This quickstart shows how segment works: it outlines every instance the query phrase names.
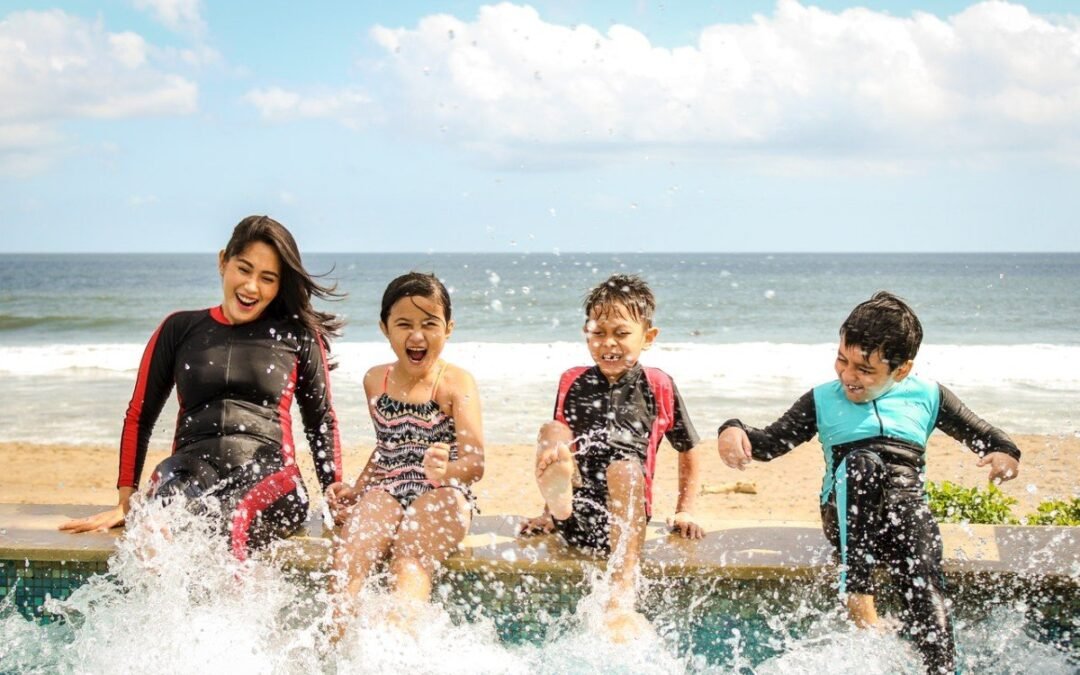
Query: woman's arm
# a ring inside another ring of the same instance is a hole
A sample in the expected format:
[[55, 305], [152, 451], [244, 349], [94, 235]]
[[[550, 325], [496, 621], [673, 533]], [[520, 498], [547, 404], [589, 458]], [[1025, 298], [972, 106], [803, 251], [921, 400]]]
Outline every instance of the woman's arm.
[[130, 506], [130, 500], [137, 490], [154, 425], [174, 385], [175, 355], [177, 344], [184, 332], [183, 320], [189, 313], [171, 315], [162, 322], [148, 341], [141, 359], [133, 392], [126, 411], [121, 438], [117, 487], [118, 491], [117, 506], [85, 518], [71, 520], [61, 524], [58, 529], [74, 533], [103, 530], [124, 525]]
[[325, 343], [320, 336], [303, 336], [301, 340], [298, 368], [299, 373], [296, 396], [318, 479], [324, 490], [332, 484], [341, 481], [342, 473], [341, 443], [337, 418], [332, 402], [329, 367]]

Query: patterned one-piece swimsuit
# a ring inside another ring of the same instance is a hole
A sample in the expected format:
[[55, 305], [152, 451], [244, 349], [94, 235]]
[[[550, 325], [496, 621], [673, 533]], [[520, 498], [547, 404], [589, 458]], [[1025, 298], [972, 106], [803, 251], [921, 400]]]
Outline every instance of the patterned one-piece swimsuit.
[[[457, 460], [458, 453], [454, 419], [443, 412], [434, 398], [446, 364], [442, 363], [429, 399], [426, 403], [410, 403], [391, 398], [386, 391], [390, 368], [387, 369], [382, 392], [374, 404], [373, 419], [376, 436], [376, 445], [371, 460], [376, 470], [368, 488], [382, 490], [394, 497], [404, 508], [408, 508], [416, 498], [436, 487], [425, 475], [422, 464], [426, 449], [436, 442], [450, 445], [449, 461]], [[472, 496], [464, 486], [446, 486], [458, 489], [472, 502]]]

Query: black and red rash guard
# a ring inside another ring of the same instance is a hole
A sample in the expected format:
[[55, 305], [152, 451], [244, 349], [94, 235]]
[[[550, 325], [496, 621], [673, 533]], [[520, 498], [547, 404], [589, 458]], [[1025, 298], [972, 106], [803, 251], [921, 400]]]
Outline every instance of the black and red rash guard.
[[231, 325], [219, 307], [209, 309], [179, 312], [168, 316], [151, 337], [141, 361], [135, 389], [126, 413], [121, 442], [118, 487], [138, 487], [152, 429], [174, 384], [180, 405], [173, 442], [173, 453], [193, 453], [213, 465], [223, 477], [243, 465], [257, 462], [267, 485], [300, 483], [293, 445], [291, 407], [295, 396], [320, 482], [324, 488], [341, 477], [340, 435], [331, 400], [326, 349], [321, 337], [309, 335], [297, 322], [265, 315], [250, 323]]

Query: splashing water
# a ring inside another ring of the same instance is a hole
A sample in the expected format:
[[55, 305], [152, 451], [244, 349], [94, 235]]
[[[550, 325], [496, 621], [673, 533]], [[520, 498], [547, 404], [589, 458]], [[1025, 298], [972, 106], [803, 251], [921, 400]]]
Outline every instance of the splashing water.
[[[623, 645], [609, 642], [602, 624], [610, 591], [606, 577], [596, 571], [580, 584], [589, 589], [572, 612], [545, 614], [540, 636], [525, 641], [508, 639], [497, 618], [480, 609], [464, 618], [443, 583], [436, 597], [451, 598], [446, 609], [437, 604], [420, 606], [404, 629], [396, 619], [403, 611], [379, 590], [363, 592], [359, 614], [336, 644], [331, 642], [332, 615], [325, 574], [284, 572], [261, 556], [242, 563], [233, 559], [212, 518], [196, 517], [180, 506], [151, 503], [134, 509], [129, 531], [119, 542], [106, 574], [92, 577], [66, 600], [45, 603], [51, 623], [32, 622], [20, 616], [10, 596], [0, 603], [0, 672], [37, 673], [138, 672], [381, 673], [731, 673], [918, 673], [921, 665], [913, 648], [891, 631], [854, 630], [830, 600], [827, 588], [815, 596], [790, 585], [676, 577], [644, 582], [639, 603], [654, 628]], [[959, 662], [965, 672], [996, 673], [1019, 672], [1072, 673], [1080, 666], [1077, 655], [1039, 640], [1018, 604], [1008, 602], [972, 619], [957, 619]], [[479, 574], [468, 591], [482, 597], [498, 585], [494, 578]], [[520, 607], [539, 586], [518, 583], [510, 606]]]

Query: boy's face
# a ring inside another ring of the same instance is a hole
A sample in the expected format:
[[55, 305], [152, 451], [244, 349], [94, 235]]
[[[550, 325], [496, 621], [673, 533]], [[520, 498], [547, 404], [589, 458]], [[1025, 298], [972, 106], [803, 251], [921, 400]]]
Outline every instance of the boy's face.
[[866, 356], [859, 346], [848, 346], [842, 337], [835, 363], [835, 370], [848, 400], [855, 403], [865, 403], [876, 399], [909, 374], [914, 362], [909, 360], [894, 370], [890, 370], [888, 362], [883, 360], [880, 349]]
[[642, 321], [633, 318], [627, 309], [620, 302], [612, 305], [592, 308], [585, 326], [585, 333], [591, 357], [609, 382], [613, 383], [617, 381], [636, 364], [642, 352], [650, 347], [658, 334], [659, 329], [655, 327], [646, 327]]

